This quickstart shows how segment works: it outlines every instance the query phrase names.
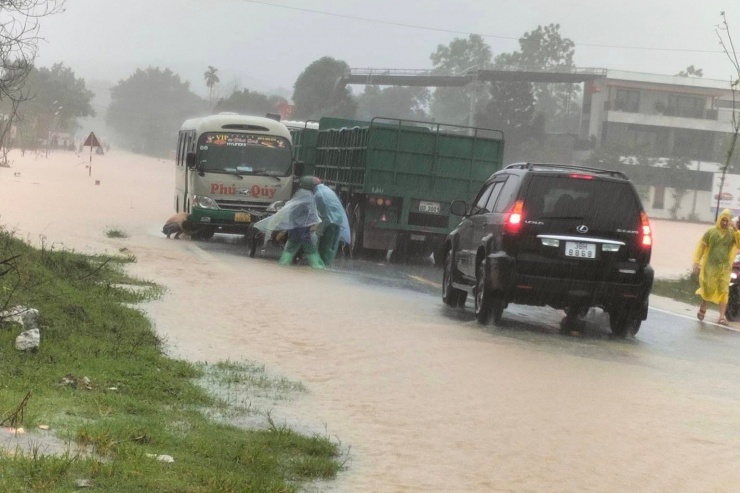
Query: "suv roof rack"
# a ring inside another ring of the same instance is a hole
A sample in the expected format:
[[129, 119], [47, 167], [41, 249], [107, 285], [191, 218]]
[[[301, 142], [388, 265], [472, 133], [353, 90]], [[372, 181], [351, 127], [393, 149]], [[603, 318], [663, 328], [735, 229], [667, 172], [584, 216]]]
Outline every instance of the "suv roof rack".
[[586, 171], [597, 174], [602, 174], [621, 178], [628, 179], [627, 175], [620, 171], [614, 171], [597, 168], [576, 165], [541, 163], [520, 162], [507, 165], [504, 169], [525, 169], [530, 170], [536, 168], [540, 168], [545, 169], [549, 168], [580, 171]]

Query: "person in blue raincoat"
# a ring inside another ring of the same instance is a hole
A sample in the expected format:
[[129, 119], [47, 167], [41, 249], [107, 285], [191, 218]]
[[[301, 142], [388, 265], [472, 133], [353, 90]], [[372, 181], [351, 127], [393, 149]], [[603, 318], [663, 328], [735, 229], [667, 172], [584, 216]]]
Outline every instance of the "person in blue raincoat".
[[288, 239], [278, 262], [282, 265], [290, 265], [299, 249], [302, 248], [306, 259], [311, 267], [319, 269], [324, 268], [324, 264], [312, 239], [312, 232], [321, 222], [314, 199], [314, 195], [312, 191], [313, 181], [307, 182], [301, 181], [295, 195], [275, 214], [255, 223], [254, 227], [264, 232], [266, 237], [270, 236], [273, 231], [286, 231]]
[[318, 249], [319, 255], [326, 266], [331, 265], [339, 248], [340, 241], [349, 244], [351, 239], [348, 217], [338, 196], [332, 189], [325, 185], [317, 177], [305, 176], [301, 180], [311, 180], [313, 186], [314, 198], [321, 222], [317, 230], [319, 238]]

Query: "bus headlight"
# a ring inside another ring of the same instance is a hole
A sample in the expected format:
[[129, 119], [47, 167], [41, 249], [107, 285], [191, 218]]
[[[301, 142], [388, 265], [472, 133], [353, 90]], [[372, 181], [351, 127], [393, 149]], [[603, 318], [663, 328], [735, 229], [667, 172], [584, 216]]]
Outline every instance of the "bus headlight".
[[277, 212], [284, 206], [285, 202], [286, 201], [275, 201], [277, 202], [273, 202], [266, 208], [266, 212], [272, 213], [276, 213]]
[[192, 206], [205, 209], [219, 209], [219, 208], [215, 201], [209, 197], [196, 195], [193, 197], [193, 201]]

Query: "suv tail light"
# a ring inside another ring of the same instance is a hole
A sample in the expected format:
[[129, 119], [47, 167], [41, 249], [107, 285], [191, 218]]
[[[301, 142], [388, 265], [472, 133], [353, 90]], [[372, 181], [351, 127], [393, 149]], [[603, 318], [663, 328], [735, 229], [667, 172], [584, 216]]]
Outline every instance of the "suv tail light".
[[524, 219], [523, 200], [517, 200], [512, 206], [507, 214], [504, 228], [505, 232], [514, 234], [518, 233], [521, 228]]
[[640, 214], [641, 223], [640, 236], [640, 245], [643, 247], [648, 248], [652, 247], [653, 242], [652, 239], [652, 232], [650, 223], [647, 215], [643, 210]]

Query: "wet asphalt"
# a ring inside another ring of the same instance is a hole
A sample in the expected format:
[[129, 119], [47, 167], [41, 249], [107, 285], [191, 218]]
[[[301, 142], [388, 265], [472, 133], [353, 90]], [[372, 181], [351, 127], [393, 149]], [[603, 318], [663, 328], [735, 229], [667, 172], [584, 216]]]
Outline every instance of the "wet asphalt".
[[[652, 306], [637, 335], [625, 339], [613, 338], [609, 328], [608, 315], [593, 307], [587, 315], [570, 326], [563, 326], [564, 312], [550, 308], [510, 305], [505, 310], [500, 324], [484, 326], [476, 324], [470, 297], [463, 309], [448, 308], [441, 300], [442, 269], [435, 267], [432, 258], [408, 259], [401, 263], [388, 258], [369, 260], [352, 259], [340, 254], [330, 270], [333, 274], [344, 276], [371, 289], [395, 290], [401, 296], [414, 296], [418, 310], [432, 311], [453, 323], [460, 323], [462, 330], [481, 330], [492, 338], [534, 350], [561, 353], [646, 366], [665, 371], [679, 379], [686, 368], [691, 368], [691, 380], [707, 378], [740, 399], [740, 333], [727, 330], [712, 323], [700, 323], [693, 317], [669, 312]], [[250, 258], [242, 237], [230, 235], [216, 235], [211, 240], [197, 243], [199, 247], [212, 255], [239, 256], [250, 262], [276, 262], [281, 248], [268, 244]]]

